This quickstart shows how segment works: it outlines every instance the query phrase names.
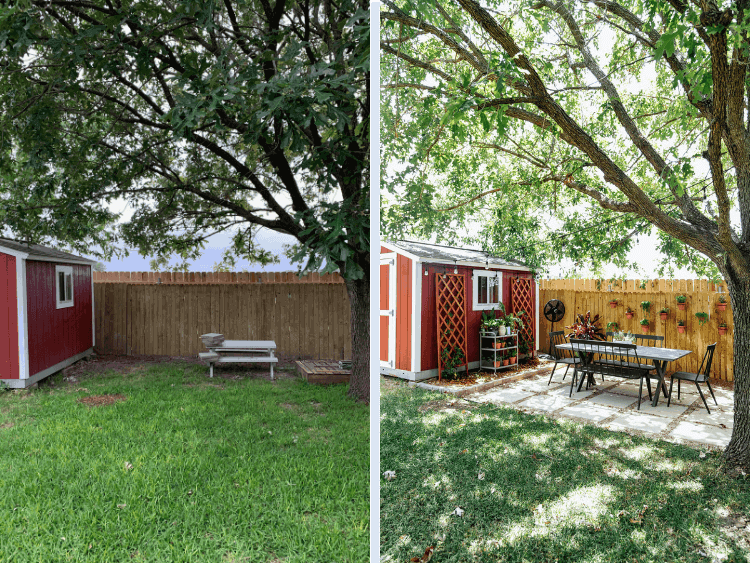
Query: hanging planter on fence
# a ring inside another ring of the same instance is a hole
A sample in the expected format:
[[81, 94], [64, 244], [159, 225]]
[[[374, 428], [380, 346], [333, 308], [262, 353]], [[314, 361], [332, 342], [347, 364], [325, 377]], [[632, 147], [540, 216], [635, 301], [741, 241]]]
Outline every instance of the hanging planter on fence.
[[727, 325], [724, 323], [723, 323], [718, 326], [719, 335], [725, 335], [727, 331]]
[[675, 297], [678, 305], [678, 309], [681, 310], [685, 310], [686, 308], [686, 296], [682, 295], [679, 295]]
[[678, 321], [677, 328], [678, 333], [684, 333], [685, 331], [685, 326], [684, 321]]
[[724, 295], [720, 295], [716, 306], [718, 311], [725, 311], [727, 306], [726, 298]]
[[665, 307], [660, 310], [660, 316], [661, 320], [667, 320], [669, 311], [669, 308]]
[[618, 303], [616, 299], [612, 299], [614, 300], [609, 301], [609, 304], [610, 308], [616, 308]]
[[640, 322], [641, 328], [644, 333], [648, 333], [649, 331], [649, 323], [648, 319], [643, 318]]
[[632, 310], [628, 307], [625, 314], [626, 314], [626, 318], [631, 319], [634, 317], [634, 311]]

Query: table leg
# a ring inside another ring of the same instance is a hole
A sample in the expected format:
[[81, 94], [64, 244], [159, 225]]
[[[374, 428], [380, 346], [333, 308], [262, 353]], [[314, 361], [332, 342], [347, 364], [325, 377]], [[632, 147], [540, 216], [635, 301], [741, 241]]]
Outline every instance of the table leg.
[[665, 397], [668, 395], [665, 385], [665, 374], [667, 361], [662, 361], [654, 360], [654, 365], [656, 369], [659, 379], [652, 403], [653, 408], [654, 407], [658, 406], [658, 402], [660, 393], [663, 389]]
[[209, 363], [210, 373], [210, 378], [213, 378], [213, 363]]

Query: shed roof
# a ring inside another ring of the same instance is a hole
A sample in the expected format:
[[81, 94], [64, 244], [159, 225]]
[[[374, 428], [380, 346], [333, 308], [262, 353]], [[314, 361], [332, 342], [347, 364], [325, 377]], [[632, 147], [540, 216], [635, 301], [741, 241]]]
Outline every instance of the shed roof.
[[460, 248], [413, 241], [385, 241], [385, 244], [396, 248], [416, 257], [421, 261], [444, 261], [473, 264], [501, 268], [513, 268], [529, 270], [528, 266], [517, 260], [505, 259], [481, 250]]
[[48, 247], [8, 239], [0, 238], [0, 253], [5, 249], [14, 252], [27, 254], [29, 259], [33, 260], [50, 261], [65, 263], [96, 264], [96, 262], [92, 260]]

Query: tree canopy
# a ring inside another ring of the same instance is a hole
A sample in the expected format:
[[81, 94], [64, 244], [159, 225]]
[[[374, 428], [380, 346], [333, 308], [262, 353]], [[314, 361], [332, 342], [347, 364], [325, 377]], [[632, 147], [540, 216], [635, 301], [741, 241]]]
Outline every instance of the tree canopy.
[[[387, 235], [432, 237], [452, 243], [479, 242], [488, 248], [541, 269], [565, 256], [596, 270], [611, 262], [623, 267], [639, 236], [652, 232], [651, 216], [674, 227], [685, 206], [711, 220], [718, 212], [717, 197], [711, 188], [710, 172], [700, 148], [706, 141], [705, 118], [682, 90], [697, 83], [710, 89], [711, 73], [708, 49], [697, 32], [683, 33], [687, 21], [695, 21], [698, 8], [686, 6], [683, 14], [666, 3], [618, 2], [467, 2], [451, 6], [436, 2], [386, 2], [383, 14], [383, 137], [385, 166], [383, 227]], [[656, 231], [665, 266], [690, 267], [699, 275], [717, 276], [716, 264], [666, 229]], [[647, 217], [635, 208], [646, 199], [651, 202]], [[634, 202], [620, 188], [640, 191]]]

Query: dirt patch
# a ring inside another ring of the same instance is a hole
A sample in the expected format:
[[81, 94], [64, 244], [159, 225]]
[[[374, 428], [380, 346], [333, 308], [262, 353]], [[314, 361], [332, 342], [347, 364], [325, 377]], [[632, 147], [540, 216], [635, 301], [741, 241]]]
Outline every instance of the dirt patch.
[[443, 376], [439, 382], [437, 378], [425, 381], [431, 385], [442, 387], [467, 387], [479, 384], [503, 379], [510, 375], [515, 375], [526, 371], [535, 369], [546, 364], [535, 357], [531, 357], [523, 360], [518, 364], [518, 370], [508, 369], [494, 372], [490, 371], [472, 371], [467, 375], [465, 371], [459, 373], [460, 377], [457, 379], [449, 379]]
[[460, 409], [465, 409], [471, 404], [465, 401], [457, 401], [437, 400], [429, 401], [419, 406], [418, 410], [421, 412], [434, 411], [434, 412], [453, 411]]
[[11, 428], [14, 426], [14, 423], [9, 421], [2, 424], [0, 424], [0, 429], [4, 429]]
[[117, 402], [127, 400], [127, 396], [120, 394], [109, 394], [105, 395], [94, 395], [81, 398], [77, 401], [90, 407], [111, 405]]
[[298, 412], [300, 406], [296, 404], [286, 403], [282, 403], [278, 405], [287, 410], [294, 412]]

